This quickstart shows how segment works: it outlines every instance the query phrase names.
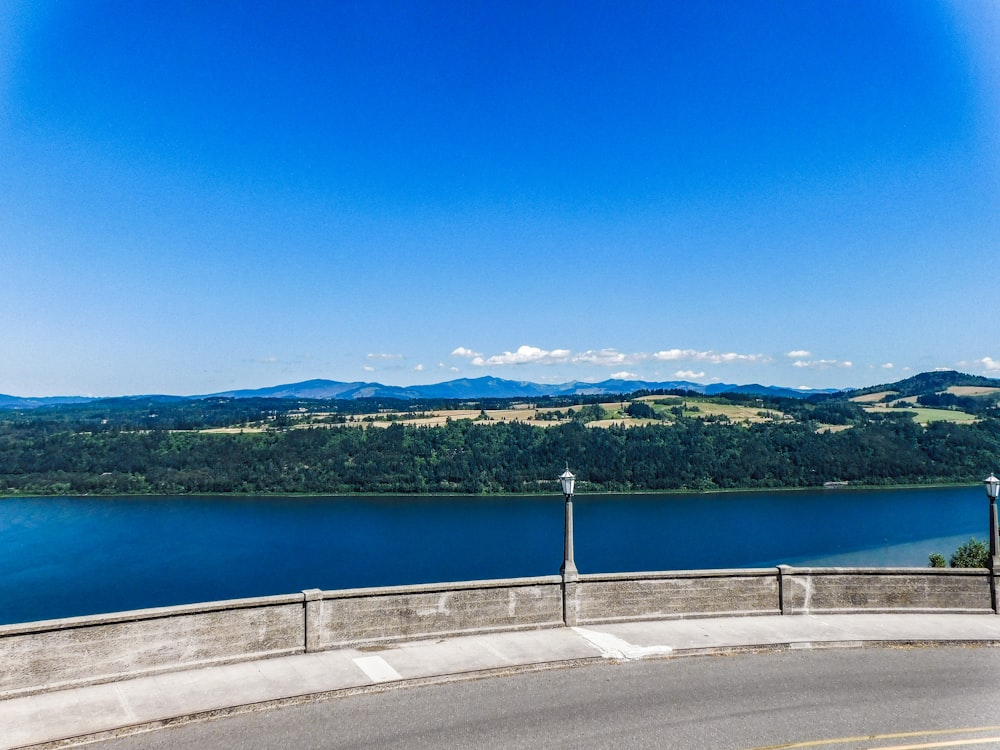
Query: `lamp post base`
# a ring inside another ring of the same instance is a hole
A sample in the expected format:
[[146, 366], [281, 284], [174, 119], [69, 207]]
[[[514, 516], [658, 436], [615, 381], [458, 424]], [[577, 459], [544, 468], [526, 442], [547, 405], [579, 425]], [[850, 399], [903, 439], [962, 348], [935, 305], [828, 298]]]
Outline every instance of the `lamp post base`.
[[574, 559], [573, 520], [573, 510], [572, 495], [566, 493], [565, 499], [564, 534], [564, 559], [560, 572], [562, 579], [563, 621], [566, 626], [571, 627], [577, 625], [577, 583], [579, 575]]
[[989, 570], [990, 589], [991, 595], [991, 603], [994, 614], [1000, 615], [1000, 556], [994, 556], [987, 559], [987, 566]]
[[572, 627], [578, 625], [578, 602], [577, 598], [578, 576], [575, 566], [570, 569], [562, 571], [562, 581], [561, 585], [563, 622], [565, 626]]

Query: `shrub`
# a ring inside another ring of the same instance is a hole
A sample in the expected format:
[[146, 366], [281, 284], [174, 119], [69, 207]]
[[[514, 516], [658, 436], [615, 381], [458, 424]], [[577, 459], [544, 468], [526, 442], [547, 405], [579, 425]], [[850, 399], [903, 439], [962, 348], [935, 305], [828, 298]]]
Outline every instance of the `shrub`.
[[987, 567], [989, 552], [988, 546], [985, 541], [972, 538], [970, 540], [959, 547], [951, 557], [949, 563], [952, 568], [983, 568]]

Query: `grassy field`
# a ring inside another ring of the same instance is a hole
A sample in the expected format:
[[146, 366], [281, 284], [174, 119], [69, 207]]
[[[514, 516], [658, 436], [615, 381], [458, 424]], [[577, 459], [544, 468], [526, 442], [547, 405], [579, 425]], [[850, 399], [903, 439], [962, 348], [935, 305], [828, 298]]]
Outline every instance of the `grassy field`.
[[879, 402], [888, 396], [897, 395], [898, 391], [887, 390], [855, 397], [849, 400], [853, 402], [861, 404], [866, 404]]
[[[545, 428], [567, 423], [570, 419], [570, 411], [576, 412], [585, 407], [581, 405], [566, 407], [536, 407], [528, 402], [501, 409], [483, 411], [475, 408], [354, 414], [339, 418], [335, 413], [288, 413], [292, 429], [355, 427], [385, 428], [394, 424], [430, 427], [443, 426], [447, 421], [468, 420], [483, 424], [495, 424], [517, 422]], [[763, 401], [755, 404], [732, 404], [712, 397], [651, 395], [635, 399], [650, 406], [660, 419], [636, 418], [627, 413], [628, 401], [618, 400], [602, 402], [603, 417], [586, 423], [590, 428], [633, 427], [651, 424], [670, 424], [676, 419], [678, 410], [683, 417], [716, 420], [723, 418], [734, 424], [774, 423], [794, 419], [790, 415], [764, 407]], [[916, 397], [902, 397], [883, 402], [885, 396], [899, 396], [897, 391], [885, 391], [853, 398], [869, 413], [911, 414], [916, 422], [925, 426], [933, 422], [971, 423], [976, 420], [975, 416], [958, 410], [920, 407], [915, 405]], [[206, 429], [205, 433], [230, 434], [265, 431], [272, 425], [265, 422], [229, 427]], [[1000, 388], [954, 387], [948, 390], [958, 396], [982, 396], [1000, 393]], [[850, 428], [844, 425], [818, 425], [817, 430], [832, 432]]]
[[912, 414], [914, 421], [925, 426], [932, 422], [971, 423], [977, 421], [975, 416], [964, 412], [947, 409], [939, 409], [922, 407], [904, 408], [893, 408], [887, 405], [868, 406], [865, 410], [871, 413], [887, 412]]
[[710, 417], [725, 416], [731, 421], [736, 422], [757, 423], [779, 421], [787, 416], [780, 412], [766, 410], [763, 406], [752, 406], [721, 403], [712, 399], [695, 397], [677, 398], [658, 396], [648, 396], [638, 399], [651, 405], [661, 415], [668, 418], [671, 414], [670, 409], [681, 406], [685, 417]]
[[972, 386], [950, 386], [945, 392], [953, 394], [957, 396], [965, 396], [970, 397], [978, 396], [995, 395], [1000, 394], [1000, 388]]

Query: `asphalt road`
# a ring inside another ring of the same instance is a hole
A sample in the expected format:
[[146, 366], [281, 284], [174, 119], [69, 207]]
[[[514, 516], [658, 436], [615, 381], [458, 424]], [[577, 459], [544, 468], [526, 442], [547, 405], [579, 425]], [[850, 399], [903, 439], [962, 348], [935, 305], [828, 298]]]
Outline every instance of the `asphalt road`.
[[458, 748], [629, 748], [745, 750], [778, 746], [845, 749], [967, 747], [1000, 749], [1000, 649], [981, 647], [840, 649], [648, 660], [585, 666], [428, 686], [393, 689], [180, 726], [88, 746], [105, 750], [242, 748], [248, 750], [366, 748], [420, 750]]

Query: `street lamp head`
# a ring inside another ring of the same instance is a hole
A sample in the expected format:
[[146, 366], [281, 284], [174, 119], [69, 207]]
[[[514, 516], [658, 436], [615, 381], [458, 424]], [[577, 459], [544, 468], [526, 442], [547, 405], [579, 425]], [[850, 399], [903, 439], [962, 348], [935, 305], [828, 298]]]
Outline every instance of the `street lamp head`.
[[992, 474], [984, 480], [984, 483], [987, 494], [991, 501], [996, 501], [1000, 492], [1000, 480], [994, 475]]
[[568, 466], [562, 475], [560, 475], [559, 480], [561, 484], [563, 493], [567, 497], [572, 496], [574, 492], [575, 476], [569, 471]]

